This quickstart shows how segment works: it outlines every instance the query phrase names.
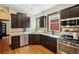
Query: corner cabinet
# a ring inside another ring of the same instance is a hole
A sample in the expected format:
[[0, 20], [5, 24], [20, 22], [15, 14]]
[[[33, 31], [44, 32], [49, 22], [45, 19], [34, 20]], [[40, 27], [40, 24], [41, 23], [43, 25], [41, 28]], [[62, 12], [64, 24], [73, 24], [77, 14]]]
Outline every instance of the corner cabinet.
[[40, 40], [41, 40], [41, 44], [52, 51], [56, 53], [57, 53], [57, 39], [55, 38], [43, 35], [41, 35]]
[[48, 36], [40, 34], [28, 34], [30, 35], [26, 35], [16, 36], [12, 36], [11, 47], [13, 49], [15, 49], [25, 45], [42, 45], [48, 49], [54, 52], [55, 53], [57, 53], [57, 38], [55, 38]]

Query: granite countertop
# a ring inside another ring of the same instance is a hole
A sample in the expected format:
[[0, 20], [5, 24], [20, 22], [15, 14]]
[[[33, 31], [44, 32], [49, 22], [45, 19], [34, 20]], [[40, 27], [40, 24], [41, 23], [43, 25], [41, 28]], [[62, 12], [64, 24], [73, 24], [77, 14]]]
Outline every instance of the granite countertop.
[[60, 38], [62, 36], [58, 35], [54, 35], [46, 33], [39, 33], [35, 32], [37, 33], [24, 33], [27, 34], [39, 34], [48, 36], [56, 38]]
[[44, 33], [41, 35], [46, 35], [47, 36], [56, 38], [60, 38], [60, 35], [56, 35], [50, 34], [44, 34]]
[[28, 34], [26, 35], [31, 34], [38, 34], [45, 35], [50, 37], [59, 38], [61, 36], [59, 35], [54, 35], [46, 33], [40, 33], [34, 32], [36, 33], [28, 32], [19, 32], [17, 33], [12, 33], [11, 36], [21, 35]]

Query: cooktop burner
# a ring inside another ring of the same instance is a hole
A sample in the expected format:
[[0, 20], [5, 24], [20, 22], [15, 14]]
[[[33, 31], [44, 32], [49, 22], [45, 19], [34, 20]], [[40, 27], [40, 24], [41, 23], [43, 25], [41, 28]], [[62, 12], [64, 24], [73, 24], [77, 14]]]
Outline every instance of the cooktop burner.
[[79, 40], [74, 39], [70, 39], [69, 37], [69, 39], [65, 37], [62, 37], [58, 40], [61, 42], [72, 45], [79, 47]]

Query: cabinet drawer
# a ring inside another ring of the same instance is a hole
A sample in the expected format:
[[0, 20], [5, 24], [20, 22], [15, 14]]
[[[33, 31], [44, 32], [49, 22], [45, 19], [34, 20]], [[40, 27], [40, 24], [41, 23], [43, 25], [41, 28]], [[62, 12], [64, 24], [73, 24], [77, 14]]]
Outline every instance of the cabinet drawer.
[[65, 45], [63, 44], [59, 44], [59, 50], [60, 50], [66, 53], [71, 54], [75, 54], [76, 53], [76, 49]]
[[79, 50], [78, 48], [76, 53], [79, 54]]

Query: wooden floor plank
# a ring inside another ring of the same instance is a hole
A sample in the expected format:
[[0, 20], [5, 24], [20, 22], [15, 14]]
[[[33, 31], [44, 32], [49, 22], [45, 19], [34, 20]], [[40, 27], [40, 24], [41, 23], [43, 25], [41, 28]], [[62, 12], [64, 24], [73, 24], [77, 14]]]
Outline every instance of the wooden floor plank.
[[16, 50], [11, 50], [11, 48], [9, 46], [8, 40], [1, 40], [0, 43], [0, 54], [54, 54], [54, 52], [53, 52], [41, 45], [29, 45], [15, 49]]
[[15, 48], [15, 53], [18, 54], [53, 54], [55, 53], [51, 51], [41, 45], [30, 45], [23, 47], [16, 49]]

